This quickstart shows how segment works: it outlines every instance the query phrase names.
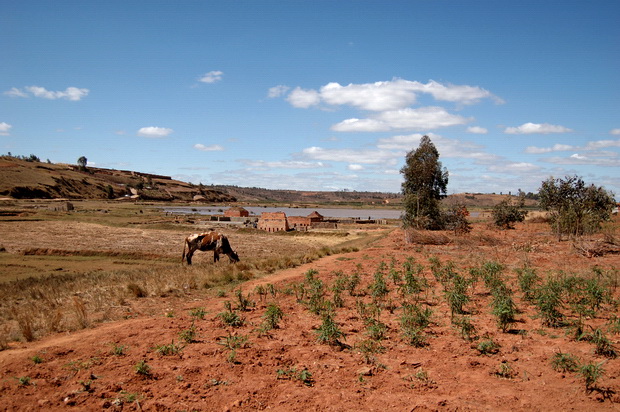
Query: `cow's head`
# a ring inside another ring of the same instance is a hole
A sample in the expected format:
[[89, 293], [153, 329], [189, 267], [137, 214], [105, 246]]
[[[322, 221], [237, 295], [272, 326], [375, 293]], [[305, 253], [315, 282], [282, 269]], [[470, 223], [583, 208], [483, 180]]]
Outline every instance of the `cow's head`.
[[231, 249], [230, 253], [228, 255], [231, 262], [232, 263], [236, 263], [240, 261], [240, 259], [238, 255], [235, 251]]

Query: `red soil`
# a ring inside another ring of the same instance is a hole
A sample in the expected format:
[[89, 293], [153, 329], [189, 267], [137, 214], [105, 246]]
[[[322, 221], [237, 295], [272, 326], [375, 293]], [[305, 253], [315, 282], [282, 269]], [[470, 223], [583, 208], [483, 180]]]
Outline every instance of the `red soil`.
[[[544, 226], [524, 224], [515, 231], [490, 232], [478, 227], [473, 233], [444, 246], [405, 245], [403, 233], [397, 230], [370, 248], [357, 252], [326, 257], [318, 261], [242, 284], [242, 290], [257, 303], [253, 309], [240, 313], [247, 321], [239, 328], [225, 327], [217, 316], [227, 300], [236, 301], [233, 291], [224, 297], [204, 299], [188, 294], [183, 301], [145, 298], [136, 303], [144, 314], [158, 306], [160, 315], [134, 318], [68, 334], [59, 334], [29, 343], [18, 343], [0, 353], [0, 410], [139, 410], [160, 411], [201, 410], [230, 411], [253, 410], [388, 410], [513, 411], [618, 410], [620, 406], [620, 360], [595, 355], [592, 343], [571, 340], [564, 329], [545, 328], [532, 305], [522, 300], [514, 279], [514, 269], [528, 262], [543, 277], [549, 272], [590, 273], [595, 264], [605, 270], [617, 269], [619, 261], [617, 254], [589, 259], [577, 253], [568, 242], [557, 243], [545, 231]], [[320, 318], [283, 291], [293, 283], [302, 282], [308, 269], [316, 269], [330, 299], [336, 270], [350, 275], [361, 265], [363, 290], [370, 283], [381, 261], [389, 265], [393, 257], [398, 269], [409, 256], [426, 267], [422, 273], [431, 284], [432, 322], [426, 332], [427, 346], [418, 349], [403, 341], [398, 319], [402, 313], [396, 287], [387, 279], [396, 310], [381, 312], [381, 319], [388, 327], [383, 353], [376, 354], [376, 363], [365, 363], [356, 345], [367, 338], [364, 325], [356, 309], [356, 298], [371, 302], [371, 296], [353, 297], [344, 292], [345, 308], [337, 308], [335, 320], [346, 336], [341, 347], [321, 344], [316, 340]], [[474, 342], [465, 341], [451, 325], [449, 309], [441, 289], [428, 268], [428, 257], [453, 261], [462, 274], [490, 259], [506, 265], [504, 273], [515, 293], [519, 323], [514, 327], [522, 333], [501, 333], [491, 312], [489, 294], [482, 282], [476, 286], [472, 301], [467, 307], [479, 336], [488, 335], [501, 345], [499, 354], [480, 355]], [[587, 391], [579, 374], [555, 372], [549, 363], [557, 351], [574, 354], [584, 362], [604, 362], [605, 373], [593, 391]], [[191, 309], [202, 307], [208, 312], [203, 320], [196, 320], [198, 342], [186, 345], [179, 355], [162, 356], [153, 349], [157, 346], [179, 341], [179, 333], [192, 325]], [[279, 328], [264, 336], [258, 332], [267, 304], [275, 300], [285, 314]], [[230, 351], [218, 343], [227, 335], [248, 336], [248, 346], [236, 350], [236, 363], [228, 362]], [[276, 284], [280, 291], [275, 298], [258, 299], [256, 285]], [[588, 325], [602, 326], [617, 309], [608, 303], [596, 318], [587, 320]], [[294, 368], [297, 372], [307, 369], [312, 375], [311, 386], [276, 371], [290, 371]], [[143, 359], [151, 368], [151, 377], [137, 375], [134, 366]], [[497, 376], [501, 364], [510, 366], [515, 375], [508, 378]], [[113, 345], [125, 345], [125, 355], [112, 355]], [[428, 380], [417, 379], [422, 370], [428, 374]], [[609, 335], [616, 345], [617, 335]], [[43, 362], [34, 364], [35, 355]], [[164, 316], [173, 310], [174, 317]]]

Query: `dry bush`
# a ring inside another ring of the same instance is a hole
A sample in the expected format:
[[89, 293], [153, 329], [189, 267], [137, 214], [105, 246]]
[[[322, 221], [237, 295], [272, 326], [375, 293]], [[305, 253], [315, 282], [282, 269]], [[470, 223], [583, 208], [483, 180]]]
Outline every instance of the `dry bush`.
[[450, 243], [453, 241], [445, 233], [439, 232], [429, 231], [410, 229], [405, 229], [405, 239], [406, 243], [411, 244], [434, 245], [445, 245]]
[[88, 312], [86, 306], [86, 304], [83, 299], [78, 296], [73, 296], [73, 308], [77, 322], [78, 328], [82, 329], [86, 328], [90, 326], [90, 322], [88, 316]]
[[12, 311], [13, 318], [17, 321], [20, 331], [24, 339], [28, 342], [35, 340], [35, 329], [36, 329], [33, 315], [32, 310], [32, 305], [21, 305], [19, 309], [14, 306], [11, 311]]
[[133, 297], [138, 298], [142, 298], [147, 296], [147, 293], [144, 288], [143, 288], [135, 283], [131, 283], [127, 285], [127, 289]]

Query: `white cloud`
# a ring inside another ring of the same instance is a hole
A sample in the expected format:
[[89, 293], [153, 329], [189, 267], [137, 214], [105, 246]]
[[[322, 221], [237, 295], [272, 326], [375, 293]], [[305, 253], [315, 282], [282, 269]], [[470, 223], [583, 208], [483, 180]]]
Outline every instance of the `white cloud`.
[[540, 170], [540, 167], [530, 163], [522, 162], [507, 162], [505, 163], [492, 165], [488, 167], [488, 170], [494, 173], [525, 173], [534, 172]]
[[302, 150], [302, 155], [315, 160], [344, 162], [354, 164], [387, 164], [394, 165], [402, 156], [402, 154], [384, 150], [366, 149], [361, 150], [351, 149], [327, 149], [319, 147], [310, 147]]
[[39, 86], [29, 86], [25, 87], [25, 91], [18, 89], [14, 87], [3, 94], [13, 97], [26, 97], [30, 96], [25, 92], [28, 92], [36, 97], [52, 100], [60, 99], [64, 99], [72, 101], [78, 101], [85, 97], [89, 94], [89, 89], [73, 87], [69, 87], [63, 91], [51, 91]]
[[620, 147], [620, 139], [618, 140], [604, 140], [594, 141], [588, 142], [585, 148], [585, 150], [597, 150], [603, 148], [616, 147]]
[[199, 80], [200, 82], [209, 83], [213, 83], [217, 82], [221, 80], [224, 73], [221, 71], [211, 71], [203, 75]]
[[249, 167], [255, 169], [261, 170], [276, 169], [312, 169], [328, 167], [322, 162], [289, 161], [274, 161], [270, 162], [259, 160], [241, 160], [241, 162], [245, 164]]
[[19, 89], [15, 87], [14, 87], [9, 90], [4, 92], [5, 95], [12, 97], [21, 97], [25, 98], [29, 97], [28, 94]]
[[476, 134], [487, 134], [488, 132], [489, 131], [485, 128], [477, 126], [471, 126], [467, 128], [467, 132], [469, 133]]
[[198, 150], [207, 152], [216, 151], [223, 151], [224, 149], [222, 146], [218, 145], [211, 145], [207, 146], [199, 143], [193, 146], [194, 148]]
[[359, 171], [364, 169], [364, 167], [362, 165], [358, 164], [349, 164], [347, 168], [352, 171]]
[[560, 133], [564, 133], [571, 132], [572, 130], [563, 126], [558, 125], [554, 125], [546, 123], [541, 124], [529, 123], [529, 122], [517, 127], [507, 127], [503, 133], [510, 134], [541, 134]]
[[616, 128], [611, 130], [610, 131], [609, 133], [613, 135], [620, 135], [620, 128]]
[[271, 98], [275, 98], [283, 96], [290, 88], [290, 87], [283, 85], [280, 85], [272, 87], [268, 90], [268, 97]]
[[525, 149], [525, 153], [532, 154], [540, 154], [553, 152], [560, 151], [567, 151], [574, 150], [576, 146], [560, 144], [555, 144], [554, 146], [545, 148], [533, 146], [529, 146]]
[[331, 105], [348, 105], [365, 110], [374, 111], [380, 111], [395, 110], [406, 107], [412, 104], [416, 101], [416, 95], [410, 85], [418, 82], [410, 82], [399, 79], [394, 81], [378, 82], [367, 84], [351, 84], [344, 86], [334, 82], [327, 84], [320, 89], [320, 96], [327, 103]]
[[144, 137], [155, 138], [160, 138], [165, 137], [172, 133], [173, 129], [168, 128], [149, 126], [151, 127], [143, 127], [138, 130], [137, 135]]
[[355, 118], [347, 119], [332, 126], [331, 129], [335, 131], [346, 132], [374, 132], [396, 130], [427, 130], [464, 124], [471, 120], [458, 115], [448, 113], [444, 108], [434, 106], [432, 107], [424, 107], [415, 109], [409, 108], [392, 111], [388, 111], [380, 113], [368, 119], [359, 119]]
[[292, 106], [299, 108], [307, 108], [311, 106], [318, 105], [321, 99], [319, 93], [314, 90], [307, 90], [297, 87], [290, 93], [286, 99]]
[[0, 125], [0, 136], [7, 136], [10, 134], [10, 130], [12, 127], [13, 126], [5, 122], [1, 122]]
[[396, 78], [390, 81], [382, 81], [373, 83], [341, 85], [335, 82], [328, 83], [317, 90], [307, 90], [297, 87], [289, 95], [287, 99], [292, 106], [303, 108], [318, 105], [321, 101], [330, 105], [348, 105], [362, 110], [382, 112], [403, 109], [415, 103], [419, 94], [431, 94], [435, 100], [466, 104], [473, 104], [485, 98], [494, 99], [498, 104], [503, 101], [486, 90], [476, 86], [444, 84], [430, 80], [427, 84]]

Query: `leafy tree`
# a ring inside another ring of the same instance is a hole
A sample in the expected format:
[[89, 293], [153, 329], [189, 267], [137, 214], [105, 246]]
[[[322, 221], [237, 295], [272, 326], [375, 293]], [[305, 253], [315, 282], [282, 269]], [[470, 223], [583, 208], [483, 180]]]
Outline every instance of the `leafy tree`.
[[563, 179], [556, 179], [552, 177], [543, 182], [539, 190], [540, 200], [540, 206], [544, 209], [550, 211], [550, 225], [561, 241], [562, 235], [577, 236], [594, 233], [600, 230], [602, 222], [609, 220], [616, 204], [612, 193], [608, 192], [602, 187], [597, 187], [592, 184], [588, 186], [581, 177], [573, 176], [568, 176]]
[[421, 140], [418, 148], [407, 153], [405, 166], [399, 171], [405, 177], [401, 187], [404, 198], [405, 212], [403, 218], [404, 227], [412, 227], [428, 229], [442, 229], [442, 219], [440, 207], [440, 200], [446, 196], [448, 180], [448, 171], [440, 164], [438, 151], [428, 136], [424, 135]]
[[86, 170], [87, 160], [88, 159], [84, 156], [82, 156], [77, 159], [77, 163], [81, 171], [82, 170]]
[[525, 204], [525, 193], [519, 192], [518, 200], [514, 201], [511, 196], [508, 196], [493, 208], [492, 215], [495, 225], [504, 229], [514, 229], [514, 223], [524, 221], [528, 211], [522, 210]]

